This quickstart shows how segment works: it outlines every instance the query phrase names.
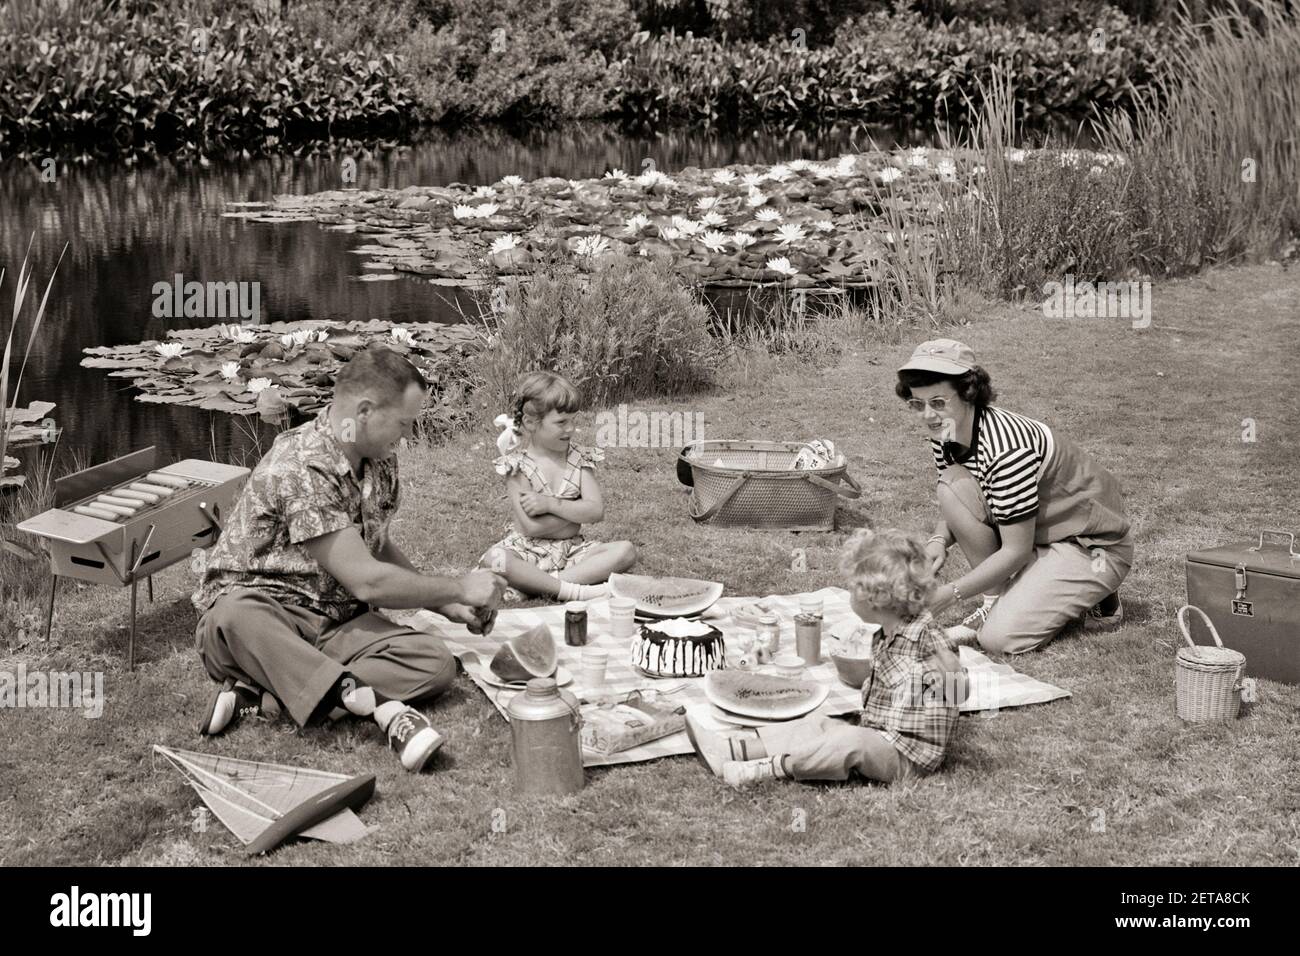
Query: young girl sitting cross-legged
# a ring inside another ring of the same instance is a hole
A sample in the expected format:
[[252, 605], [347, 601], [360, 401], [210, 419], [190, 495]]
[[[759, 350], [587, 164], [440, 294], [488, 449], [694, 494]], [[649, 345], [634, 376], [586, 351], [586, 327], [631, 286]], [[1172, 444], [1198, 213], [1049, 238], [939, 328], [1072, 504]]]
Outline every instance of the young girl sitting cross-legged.
[[921, 538], [894, 529], [875, 532], [863, 528], [847, 541], [841, 563], [854, 612], [864, 621], [882, 625], [872, 644], [872, 669], [862, 685], [863, 708], [857, 725], [832, 717], [812, 716], [751, 731], [715, 732], [702, 725], [697, 716], [687, 713], [687, 730], [694, 748], [716, 775], [738, 788], [766, 779], [792, 777], [798, 780], [847, 780], [854, 770], [866, 778], [887, 783], [935, 771], [942, 763], [961, 703], [967, 698], [967, 676], [943, 633], [924, 606], [935, 579]]
[[580, 527], [604, 519], [604, 501], [593, 467], [605, 458], [602, 449], [577, 445], [571, 441], [582, 400], [576, 388], [562, 376], [540, 370], [524, 376], [517, 386], [510, 414], [497, 417], [497, 423], [506, 428], [497, 444], [503, 454], [494, 463], [497, 473], [504, 476], [513, 519], [504, 538], [483, 554], [479, 564], [505, 575], [510, 585], [505, 597], [516, 600], [523, 594], [553, 597], [563, 600], [591, 600], [607, 596], [609, 575], [629, 569], [636, 561], [636, 549], [630, 541], [602, 543], [584, 539]]

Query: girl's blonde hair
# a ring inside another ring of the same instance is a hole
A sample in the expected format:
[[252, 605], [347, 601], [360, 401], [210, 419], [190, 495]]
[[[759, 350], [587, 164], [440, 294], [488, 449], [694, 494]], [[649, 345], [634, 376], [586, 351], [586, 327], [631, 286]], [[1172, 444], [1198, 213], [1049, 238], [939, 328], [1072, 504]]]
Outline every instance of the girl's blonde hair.
[[512, 401], [511, 416], [516, 429], [522, 432], [525, 415], [540, 422], [552, 409], [571, 414], [581, 409], [581, 393], [564, 377], [554, 373], [543, 371], [527, 373], [517, 384]]
[[925, 608], [927, 596], [935, 580], [921, 536], [895, 529], [876, 531], [861, 528], [845, 542], [839, 568], [852, 595], [873, 606], [888, 609], [902, 617], [911, 618], [920, 614]]

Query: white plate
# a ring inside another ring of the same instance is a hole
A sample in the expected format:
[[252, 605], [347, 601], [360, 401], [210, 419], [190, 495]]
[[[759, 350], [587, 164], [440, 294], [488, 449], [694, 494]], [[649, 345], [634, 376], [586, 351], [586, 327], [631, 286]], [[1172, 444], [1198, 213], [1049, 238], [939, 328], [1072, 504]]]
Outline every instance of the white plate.
[[[521, 690], [526, 688], [526, 682], [522, 681], [509, 682], [501, 679], [487, 667], [480, 667], [478, 676], [491, 686], [500, 688]], [[559, 666], [554, 677], [558, 686], [562, 687], [572, 682], [574, 678], [571, 672], [563, 666]]]
[[733, 726], [742, 727], [761, 727], [777, 725], [789, 722], [784, 720], [771, 720], [755, 718], [731, 713], [720, 708], [715, 705], [710, 705], [709, 714], [716, 721]]
[[729, 714], [780, 723], [800, 717], [810, 713], [822, 704], [829, 697], [830, 686], [825, 683], [800, 679], [802, 683], [814, 685], [815, 689], [811, 697], [801, 702], [792, 702], [779, 712], [774, 714], [771, 710], [745, 709], [744, 705], [731, 700], [718, 693], [707, 676], [704, 685], [705, 694], [710, 703]]

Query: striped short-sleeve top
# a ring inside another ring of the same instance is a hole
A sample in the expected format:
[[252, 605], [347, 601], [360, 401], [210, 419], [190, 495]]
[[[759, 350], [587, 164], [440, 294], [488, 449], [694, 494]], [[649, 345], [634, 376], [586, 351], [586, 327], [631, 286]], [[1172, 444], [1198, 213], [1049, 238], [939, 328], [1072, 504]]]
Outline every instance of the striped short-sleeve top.
[[993, 406], [976, 406], [971, 446], [966, 450], [954, 443], [930, 439], [936, 465], [940, 473], [952, 464], [961, 464], [975, 477], [982, 490], [991, 515], [998, 525], [1009, 524], [1036, 514], [1039, 508], [1039, 484], [1053, 456], [1055, 443], [1051, 429], [1045, 423]]

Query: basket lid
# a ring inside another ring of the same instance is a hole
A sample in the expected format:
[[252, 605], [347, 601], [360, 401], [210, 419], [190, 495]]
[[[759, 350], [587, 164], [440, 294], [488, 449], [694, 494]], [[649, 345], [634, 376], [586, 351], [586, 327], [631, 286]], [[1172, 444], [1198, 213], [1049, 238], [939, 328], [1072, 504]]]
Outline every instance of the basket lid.
[[1177, 658], [1181, 661], [1200, 665], [1236, 667], [1244, 663], [1245, 659], [1244, 655], [1234, 649], [1199, 645], [1195, 647], [1183, 647], [1178, 650]]

